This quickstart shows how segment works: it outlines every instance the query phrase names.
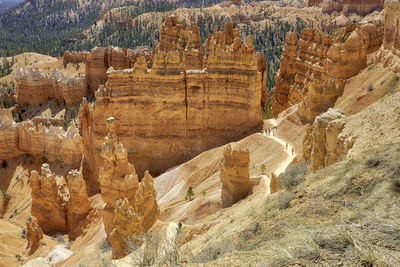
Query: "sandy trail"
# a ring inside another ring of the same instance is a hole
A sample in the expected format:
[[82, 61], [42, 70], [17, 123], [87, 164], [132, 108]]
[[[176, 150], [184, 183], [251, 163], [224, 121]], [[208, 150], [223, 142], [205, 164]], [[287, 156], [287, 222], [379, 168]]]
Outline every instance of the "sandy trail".
[[[274, 174], [277, 176], [284, 172], [287, 167], [292, 161], [296, 156], [296, 152], [295, 154], [293, 146], [281, 139], [281, 138], [274, 136], [274, 131], [273, 129], [272, 134], [272, 135], [267, 133], [267, 131], [263, 131], [263, 135], [268, 136], [266, 137], [270, 138], [279, 143], [283, 146], [283, 150], [285, 151], [288, 156], [279, 166], [275, 171]], [[267, 121], [269, 122], [269, 123], [275, 126], [277, 126], [277, 122], [275, 119], [271, 119]]]

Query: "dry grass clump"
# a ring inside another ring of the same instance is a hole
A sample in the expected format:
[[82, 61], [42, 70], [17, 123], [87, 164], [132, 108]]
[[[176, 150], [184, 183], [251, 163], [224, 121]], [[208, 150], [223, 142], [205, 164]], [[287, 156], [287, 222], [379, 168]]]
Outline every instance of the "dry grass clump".
[[286, 169], [284, 173], [278, 177], [278, 180], [279, 184], [289, 191], [293, 189], [298, 185], [303, 182], [307, 173], [309, 162], [304, 162], [303, 160], [303, 162], [295, 164], [290, 164]]

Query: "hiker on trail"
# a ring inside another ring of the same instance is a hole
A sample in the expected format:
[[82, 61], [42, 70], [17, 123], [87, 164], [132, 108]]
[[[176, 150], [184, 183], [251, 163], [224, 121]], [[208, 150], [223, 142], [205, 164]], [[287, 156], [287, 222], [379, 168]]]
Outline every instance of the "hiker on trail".
[[286, 149], [288, 149], [288, 144], [286, 142]]
[[294, 153], [294, 149], [292, 147], [292, 156]]

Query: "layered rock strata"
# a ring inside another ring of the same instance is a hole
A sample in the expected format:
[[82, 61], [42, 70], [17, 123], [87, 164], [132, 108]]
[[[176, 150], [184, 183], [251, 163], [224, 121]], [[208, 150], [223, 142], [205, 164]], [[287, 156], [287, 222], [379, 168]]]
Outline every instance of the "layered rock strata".
[[30, 121], [16, 124], [13, 120], [12, 112], [6, 110], [0, 112], [0, 158], [7, 159], [25, 154], [29, 154], [35, 156], [44, 157], [47, 161], [51, 162], [59, 160], [69, 164], [79, 162], [82, 156], [82, 140], [78, 130], [73, 122], [66, 132], [62, 127], [55, 127], [51, 125], [47, 127], [42, 124], [36, 124]]
[[349, 13], [356, 13], [360, 15], [365, 15], [370, 13], [376, 10], [382, 10], [384, 5], [384, 0], [335, 0], [308, 0], [308, 7], [315, 6], [322, 7], [322, 11], [326, 13], [330, 13], [334, 11], [342, 12], [346, 14]]
[[393, 72], [400, 72], [400, 2], [397, 0], [389, 0], [385, 2], [385, 9], [384, 38], [382, 47], [377, 55], [378, 62], [383, 62], [385, 67], [389, 66]]
[[303, 157], [311, 161], [313, 171], [326, 167], [334, 163], [344, 159], [347, 154], [348, 150], [352, 147], [353, 143], [352, 139], [342, 134], [341, 133], [345, 125], [344, 115], [342, 110], [328, 109], [330, 110], [318, 116], [317, 116], [313, 124], [307, 130], [303, 144]]
[[86, 218], [90, 210], [90, 206], [86, 189], [85, 183], [80, 172], [76, 170], [69, 171], [66, 182], [63, 176], [57, 176], [52, 173], [48, 164], [43, 164], [41, 168], [41, 175], [35, 170], [31, 172], [30, 181], [32, 192], [32, 201], [31, 214], [37, 218], [38, 224], [45, 234], [52, 235], [58, 233], [69, 233], [69, 238], [74, 239], [82, 234], [82, 229], [85, 225]]
[[93, 104], [84, 102], [79, 114], [83, 138], [86, 145], [85, 150], [86, 166], [95, 178], [102, 160], [98, 154], [107, 133], [104, 121], [109, 117], [116, 117], [117, 135], [128, 151], [129, 161], [135, 163], [136, 172], [141, 175], [147, 170], [154, 175], [193, 157], [210, 148], [240, 138], [253, 131], [262, 123], [260, 108], [263, 73], [265, 69], [264, 59], [255, 54], [251, 36], [243, 44], [239, 32], [228, 23], [224, 32], [217, 31], [207, 39], [204, 59], [200, 57], [199, 33], [197, 27], [186, 28], [174, 18], [167, 18], [161, 29], [160, 44], [155, 52], [152, 68], [148, 69], [147, 60], [143, 57], [138, 58], [132, 69], [118, 70], [110, 69], [107, 73], [107, 83], [96, 91], [96, 100]]
[[156, 199], [156, 192], [154, 188], [154, 183], [153, 179], [147, 171], [139, 185], [139, 189], [136, 191], [134, 203], [132, 207], [126, 198], [118, 200], [116, 205], [114, 223], [114, 228], [109, 237], [110, 244], [113, 248], [113, 257], [118, 258], [123, 257], [129, 253], [129, 245], [127, 241], [131, 238], [130, 242], [135, 242], [135, 237], [138, 237], [139, 234], [147, 232], [153, 225], [160, 215], [160, 211]]
[[126, 148], [117, 140], [115, 128], [115, 122], [114, 118], [109, 118], [107, 121], [107, 127], [110, 133], [106, 136], [105, 141], [102, 146], [101, 155], [103, 159], [104, 163], [99, 172], [99, 180], [102, 200], [106, 203], [103, 212], [103, 220], [106, 233], [108, 236], [114, 227], [113, 225], [114, 217], [114, 211], [116, 207], [117, 200], [126, 198], [131, 205], [133, 205], [136, 191], [137, 192], [139, 180], [133, 165], [129, 163]]
[[138, 57], [145, 57], [149, 68], [152, 63], [153, 52], [147, 47], [139, 47], [133, 50], [129, 49], [124, 49], [116, 47], [112, 47], [102, 48], [96, 47], [86, 54], [85, 61], [85, 74], [87, 81], [89, 92], [93, 92], [98, 89], [100, 85], [104, 85], [107, 80], [107, 76], [106, 71], [111, 67], [118, 70], [133, 68], [134, 64], [135, 64]]
[[239, 150], [234, 152], [229, 144], [224, 152], [224, 160], [221, 165], [220, 179], [222, 184], [221, 198], [222, 202], [222, 207], [224, 208], [232, 206], [233, 204], [247, 196], [252, 190], [252, 184], [250, 180], [249, 172], [250, 158], [250, 153], [248, 150], [244, 151]]
[[86, 58], [88, 52], [84, 51], [78, 52], [74, 51], [70, 52], [71, 51], [65, 51], [63, 55], [63, 61], [66, 63], [78, 63], [85, 62]]
[[81, 102], [83, 97], [88, 96], [88, 88], [87, 88], [85, 76], [75, 75], [69, 77], [61, 71], [55, 69], [49, 74], [47, 74], [37, 67], [35, 68], [30, 67], [26, 69], [18, 69], [17, 75], [18, 83], [18, 92], [16, 100], [18, 104], [35, 105], [46, 102], [50, 99], [56, 99], [68, 107], [73, 106]]
[[281, 67], [276, 77], [276, 84], [274, 89], [273, 114], [275, 117], [281, 112], [292, 105], [299, 104], [298, 113], [302, 118], [308, 121], [313, 121], [316, 116], [324, 112], [330, 107], [332, 107], [338, 96], [342, 94], [344, 86], [347, 80], [360, 72], [366, 66], [368, 54], [377, 50], [382, 42], [382, 24], [378, 23], [367, 23], [356, 25], [349, 25], [330, 35], [318, 31], [314, 29], [307, 29], [303, 30], [298, 41], [296, 34], [292, 33], [287, 34], [285, 46], [281, 61]]
[[28, 254], [31, 255], [39, 248], [40, 244], [40, 242], [43, 238], [43, 232], [38, 223], [37, 219], [35, 217], [31, 217], [28, 219], [27, 226], [27, 232], [26, 237], [28, 244], [27, 243]]

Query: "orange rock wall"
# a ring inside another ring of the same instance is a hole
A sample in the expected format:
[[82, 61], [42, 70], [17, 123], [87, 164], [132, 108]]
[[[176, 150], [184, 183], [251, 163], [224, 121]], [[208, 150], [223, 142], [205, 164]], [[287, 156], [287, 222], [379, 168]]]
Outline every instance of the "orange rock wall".
[[326, 34], [313, 29], [307, 29], [303, 30], [298, 41], [295, 33], [288, 33], [281, 61], [281, 66], [276, 78], [276, 85], [274, 89], [273, 116], [275, 117], [281, 112], [292, 105], [299, 104], [298, 112], [300, 116], [309, 121], [313, 121], [314, 117], [325, 111], [332, 106], [337, 97], [341, 95], [344, 85], [348, 78], [352, 77], [357, 74], [366, 66], [367, 54], [376, 51], [379, 47], [383, 38], [382, 25], [378, 23], [367, 23], [359, 25], [349, 25], [343, 28], [331, 35]]
[[34, 124], [32, 121], [15, 124], [13, 121], [11, 112], [6, 113], [7, 110], [1, 110], [4, 112], [0, 112], [0, 158], [7, 159], [25, 154], [27, 154], [44, 157], [50, 162], [58, 160], [61, 160], [66, 163], [76, 163], [81, 159], [82, 153], [82, 140], [79, 135], [78, 131], [73, 122], [66, 132], [60, 127], [53, 127], [55, 126], [46, 127], [41, 124]]
[[[199, 59], [192, 55], [196, 53], [199, 34], [195, 27], [188, 30], [193, 34], [187, 34], [188, 29], [181, 30], [178, 40], [176, 31], [182, 27], [173, 21], [166, 20], [161, 32], [160, 44], [155, 53], [152, 69], [148, 70], [145, 57], [139, 57], [133, 68], [124, 70], [110, 70], [107, 74], [107, 83], [96, 92], [96, 102], [89, 103], [84, 102], [79, 114], [85, 149], [86, 166], [96, 175], [102, 162], [98, 152], [107, 133], [105, 122], [108, 117], [115, 117], [118, 140], [128, 149], [129, 161], [135, 164], [135, 168], [141, 177], [146, 169], [154, 176], [210, 148], [241, 137], [251, 132], [262, 123], [260, 108], [262, 83], [262, 72], [258, 69], [259, 63], [250, 37], [244, 45], [239, 38], [240, 34], [228, 25], [226, 32], [218, 32], [207, 40], [205, 56], [201, 68]], [[184, 51], [171, 51], [181, 43], [186, 43], [188, 48]], [[192, 41], [182, 40], [190, 36]], [[164, 28], [170, 27], [171, 34]]]
[[322, 0], [308, 0], [308, 7], [314, 6], [318, 6], [322, 8], [323, 12], [330, 13], [336, 11], [346, 13], [356, 13], [360, 15], [365, 15], [372, 12], [376, 10], [383, 10], [384, 0], [335, 0], [326, 1]]
[[71, 77], [65, 76], [62, 72], [55, 70], [49, 75], [45, 74], [38, 68], [31, 68], [27, 69], [18, 69], [18, 92], [16, 102], [19, 104], [36, 105], [41, 103], [45, 103], [50, 99], [56, 99], [65, 103], [67, 107], [73, 106], [81, 102], [83, 97], [87, 96], [88, 92], [85, 77], [78, 77], [75, 75]]
[[384, 63], [384, 67], [389, 66], [395, 72], [400, 72], [400, 2], [396, 0], [391, 0], [389, 1], [385, 1], [385, 11], [384, 36], [383, 45], [379, 52], [377, 56], [378, 62]]

